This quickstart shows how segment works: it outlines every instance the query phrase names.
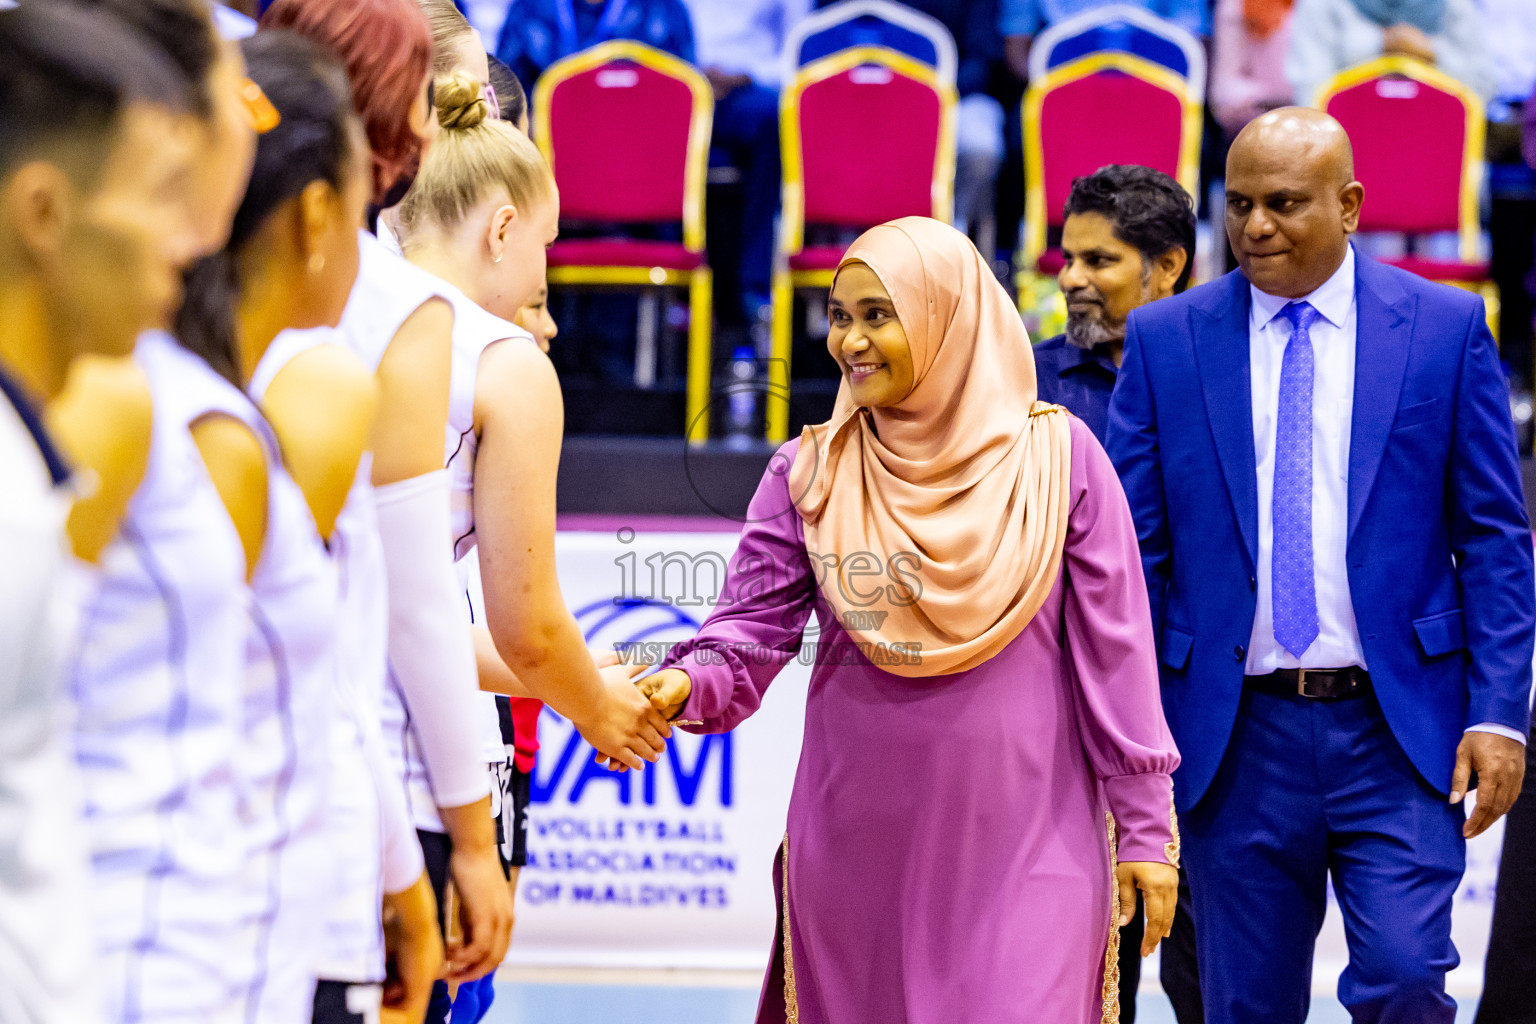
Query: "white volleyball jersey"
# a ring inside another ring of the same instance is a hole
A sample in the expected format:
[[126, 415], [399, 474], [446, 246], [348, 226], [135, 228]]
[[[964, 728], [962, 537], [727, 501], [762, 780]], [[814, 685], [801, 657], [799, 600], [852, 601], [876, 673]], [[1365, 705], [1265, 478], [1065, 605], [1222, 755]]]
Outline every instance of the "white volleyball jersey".
[[499, 341], [516, 340], [536, 345], [531, 333], [488, 312], [457, 289], [444, 283], [444, 296], [454, 308], [454, 320], [449, 412], [444, 461], [450, 477], [450, 522], [453, 534], [454, 557], [457, 562], [476, 546], [473, 502], [475, 467], [479, 438], [474, 428], [475, 389], [479, 362], [482, 354], [489, 346]]
[[366, 231], [359, 231], [359, 273], [337, 328], [346, 345], [358, 354], [369, 367], [377, 367], [395, 334], [409, 317], [432, 298], [442, 296], [446, 285], [437, 278], [410, 263]]
[[[328, 545], [338, 573], [339, 615], [336, 632], [338, 670], [333, 677], [336, 700], [329, 745], [332, 776], [325, 819], [326, 845], [335, 863], [332, 891], [325, 897], [325, 914], [314, 971], [319, 979], [354, 983], [382, 981], [385, 976], [385, 953], [380, 914], [386, 872], [385, 849], [397, 850], [388, 867], [397, 877], [412, 881], [421, 871], [419, 846], [404, 804], [403, 785], [384, 748], [379, 715], [385, 691], [388, 610], [384, 555], [378, 529], [371, 477], [371, 453], [365, 453]], [[337, 331], [318, 329], [280, 333], [259, 362], [249, 387], [260, 402], [273, 378], [298, 355], [319, 345], [343, 343]]]
[[61, 661], [76, 619], [63, 530], [70, 499], [64, 467], [34, 411], [16, 385], [0, 373], [0, 564], [6, 567], [0, 582], [0, 1020], [22, 1024], [93, 1024], [102, 1020], [90, 911], [86, 832], [81, 823], [80, 789], [68, 742], [69, 717], [61, 683]]
[[[493, 770], [510, 762], [516, 750], [507, 743], [501, 727], [501, 715], [496, 694], [482, 691], [477, 697], [481, 706], [479, 739], [484, 759]], [[477, 549], [472, 549], [456, 563], [456, 569], [465, 588], [465, 599], [472, 624], [485, 625], [484, 600]], [[492, 817], [498, 817], [499, 785], [492, 785]]]
[[[479, 596], [478, 571], [471, 576], [469, 569], [478, 562], [473, 500], [476, 458], [479, 440], [473, 417], [475, 386], [480, 356], [492, 343], [514, 339], [537, 345], [531, 334], [516, 325], [495, 316], [454, 288], [447, 296], [455, 312], [449, 427], [445, 452], [450, 486], [450, 512], [456, 564], [471, 622], [483, 624], [483, 598]], [[480, 715], [480, 742], [486, 763], [503, 763], [507, 760], [495, 695], [483, 691], [478, 698], [482, 708]], [[464, 425], [463, 431], [455, 433], [456, 423]]]
[[[434, 278], [439, 293], [453, 306], [454, 314], [449, 409], [445, 441], [445, 464], [449, 474], [451, 539], [461, 587], [467, 586], [465, 558], [474, 552], [476, 542], [473, 509], [474, 471], [479, 439], [474, 426], [475, 385], [480, 357], [487, 347], [499, 341], [515, 339], [534, 344], [531, 334], [485, 310], [449, 283]], [[394, 692], [386, 696], [384, 720], [385, 737], [398, 736], [402, 742], [402, 769], [406, 780], [408, 801], [418, 828], [443, 832], [419, 748], [408, 728], [407, 710]], [[501, 747], [498, 716], [493, 694], [483, 693], [478, 696], [483, 707], [479, 743], [489, 751], [493, 737], [497, 749]], [[466, 615], [470, 615], [466, 592]]]
[[[340, 339], [372, 368], [378, 367], [392, 339], [406, 320], [432, 298], [443, 297], [450, 286], [405, 260], [366, 230], [359, 235], [359, 274], [337, 329]], [[444, 831], [431, 790], [430, 781], [412, 731], [399, 684], [392, 671], [386, 670], [379, 703], [382, 734], [394, 773], [401, 778], [411, 820], [417, 828], [439, 832]], [[380, 556], [378, 593], [383, 600], [387, 594]]]
[[242, 733], [243, 649], [249, 626], [243, 552], [236, 532], [188, 430], [199, 394], [217, 374], [163, 333], [147, 333], [138, 340], [136, 359], [147, 379], [155, 407], [146, 475], [129, 504], [118, 536], [100, 557], [94, 593], [85, 606], [69, 682], [77, 710], [74, 747], [84, 786], [104, 1006], [109, 1021], [239, 1020], [239, 993], [250, 977], [230, 954], [236, 935], [237, 868], [244, 854], [238, 809], [238, 749]]
[[267, 519], [262, 551], [251, 578], [252, 624], [245, 642], [244, 734], [241, 745], [241, 830], [246, 841], [238, 909], [242, 931], [239, 957], [252, 956], [253, 978], [245, 999], [246, 1024], [306, 1024], [312, 1016], [316, 961], [335, 860], [325, 841], [337, 649], [335, 643], [338, 597], [336, 571], [321, 542], [306, 500], [284, 465], [276, 435], [245, 393], [217, 376], [198, 392], [199, 414], [225, 414], [245, 424], [260, 441], [267, 463]]
[[[478, 571], [470, 575], [470, 567], [479, 568], [473, 503], [475, 468], [479, 437], [473, 428], [474, 389], [480, 355], [494, 342], [514, 339], [537, 345], [529, 332], [484, 310], [456, 288], [447, 296], [455, 309], [455, 323], [446, 468], [450, 477], [450, 520], [454, 537], [454, 556], [471, 623], [485, 623]], [[495, 695], [484, 691], [480, 695], [480, 741], [486, 763], [505, 764], [507, 757]], [[468, 425], [462, 433], [454, 434], [455, 422]]]

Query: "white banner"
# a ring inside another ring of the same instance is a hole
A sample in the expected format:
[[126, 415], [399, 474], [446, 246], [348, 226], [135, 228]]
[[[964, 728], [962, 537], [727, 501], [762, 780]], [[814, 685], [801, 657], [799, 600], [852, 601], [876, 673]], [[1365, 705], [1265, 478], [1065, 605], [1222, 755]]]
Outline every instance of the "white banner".
[[[783, 833], [790, 790], [800, 751], [809, 667], [796, 660], [780, 673], [755, 716], [728, 735], [705, 737], [677, 732], [665, 758], [642, 773], [611, 774], [593, 763], [593, 752], [565, 720], [545, 709], [530, 817], [529, 862], [520, 879], [515, 940], [508, 961], [518, 964], [761, 969], [766, 963], [775, 919], [771, 867]], [[640, 533], [624, 529], [616, 533], [567, 532], [556, 538], [561, 587], [591, 645], [687, 640], [712, 609], [736, 543], [736, 533]], [[1456, 898], [1455, 937], [1463, 966], [1452, 978], [1452, 991], [1475, 992], [1480, 986], [1503, 824], [1468, 845], [1468, 871]], [[1348, 954], [1331, 892], [1329, 918], [1318, 944], [1316, 988], [1330, 992]]]
[[[809, 668], [794, 662], [778, 676], [757, 713], [729, 735], [699, 736], [677, 731], [664, 758], [641, 773], [613, 774], [594, 763], [592, 750], [566, 720], [546, 709], [540, 725], [541, 744], [529, 817], [529, 863], [520, 876], [515, 939], [509, 963], [759, 969], [767, 962], [775, 918], [771, 868], [782, 834], [802, 733]], [[638, 643], [662, 645], [689, 639], [713, 607], [737, 541], [736, 533], [643, 533], [561, 533], [557, 539], [558, 570], [564, 595], [592, 646]]]

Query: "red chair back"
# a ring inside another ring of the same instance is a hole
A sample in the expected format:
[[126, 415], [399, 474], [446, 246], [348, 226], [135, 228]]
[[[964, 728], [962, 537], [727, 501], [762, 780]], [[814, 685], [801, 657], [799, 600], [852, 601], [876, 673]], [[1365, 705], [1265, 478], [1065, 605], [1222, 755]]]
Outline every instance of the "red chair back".
[[1197, 187], [1201, 113], [1199, 104], [1189, 97], [1184, 81], [1166, 69], [1138, 57], [1117, 52], [1101, 52], [1074, 61], [1055, 69], [1029, 90], [1023, 109], [1027, 184], [1025, 265], [1032, 268], [1045, 249], [1047, 227], [1059, 227], [1073, 180], [1110, 164], [1139, 164], [1166, 172], [1193, 194]]
[[1322, 107], [1343, 125], [1353, 145], [1356, 177], [1366, 188], [1359, 226], [1362, 231], [1388, 231], [1414, 234], [1462, 230], [1467, 215], [1476, 216], [1476, 191], [1481, 174], [1482, 106], [1464, 87], [1418, 63], [1398, 58], [1377, 60], [1342, 73], [1324, 88]]
[[1047, 224], [1054, 227], [1063, 223], [1063, 208], [1075, 178], [1092, 173], [1108, 164], [1140, 164], [1177, 177], [1182, 113], [1178, 97], [1149, 83], [1114, 70], [1094, 74], [1053, 90], [1044, 100], [1041, 113], [1042, 178], [1045, 191]]
[[[791, 251], [798, 251], [803, 223], [865, 228], [906, 215], [950, 217], [954, 159], [954, 91], [923, 64], [884, 48], [858, 47], [818, 60], [804, 68], [785, 97], [782, 114], [786, 216], [790, 223]], [[862, 149], [861, 139], [879, 138], [879, 149]]]
[[638, 43], [621, 40], [590, 49], [552, 65], [537, 84], [535, 96], [535, 134], [552, 167], [560, 193], [563, 219], [621, 222], [654, 222], [702, 220], [702, 196], [713, 106], [712, 93], [702, 75], [681, 61]]

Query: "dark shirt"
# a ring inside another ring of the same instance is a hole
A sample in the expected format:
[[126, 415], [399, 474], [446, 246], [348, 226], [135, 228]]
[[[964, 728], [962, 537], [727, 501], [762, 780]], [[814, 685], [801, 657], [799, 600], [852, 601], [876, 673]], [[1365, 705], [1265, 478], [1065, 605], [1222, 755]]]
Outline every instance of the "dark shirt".
[[[537, 78], [552, 63], [571, 54], [609, 40], [626, 39], [644, 43], [691, 63], [694, 59], [694, 43], [691, 20], [681, 0], [611, 0], [597, 5], [583, 0], [513, 0], [494, 54], [511, 68], [531, 96]], [[562, 10], [573, 17], [572, 32], [562, 25]]]
[[[991, 63], [1002, 58], [1001, 40], [997, 30], [997, 0], [904, 0], [904, 5], [934, 18], [944, 24], [955, 39], [959, 64], [957, 71], [957, 92], [963, 96], [984, 91], [988, 85]], [[830, 6], [837, 0], [816, 0], [815, 6], [820, 9]]]
[[1105, 440], [1108, 409], [1118, 370], [1106, 346], [1097, 346], [1092, 350], [1084, 350], [1068, 342], [1063, 334], [1034, 345], [1038, 399], [1062, 406], [1082, 420], [1102, 444]]

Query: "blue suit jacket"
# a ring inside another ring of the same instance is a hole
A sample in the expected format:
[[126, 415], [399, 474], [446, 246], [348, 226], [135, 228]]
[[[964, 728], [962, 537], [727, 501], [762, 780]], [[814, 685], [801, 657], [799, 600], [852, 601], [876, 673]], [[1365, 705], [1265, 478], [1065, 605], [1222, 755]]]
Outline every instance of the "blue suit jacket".
[[[1448, 792], [1457, 744], [1466, 726], [1486, 722], [1526, 730], [1536, 614], [1536, 576], [1506, 387], [1479, 298], [1356, 255], [1357, 355], [1349, 460], [1347, 572], [1363, 650], [1384, 717], [1411, 761], [1433, 787]], [[1131, 313], [1123, 365], [1110, 406], [1107, 448], [1123, 483], [1137, 525], [1158, 646], [1164, 708], [1183, 759], [1174, 781], [1179, 807], [1192, 807], [1209, 787], [1226, 750], [1237, 712], [1256, 605], [1257, 498], [1249, 351], [1250, 288], [1239, 271]]]

